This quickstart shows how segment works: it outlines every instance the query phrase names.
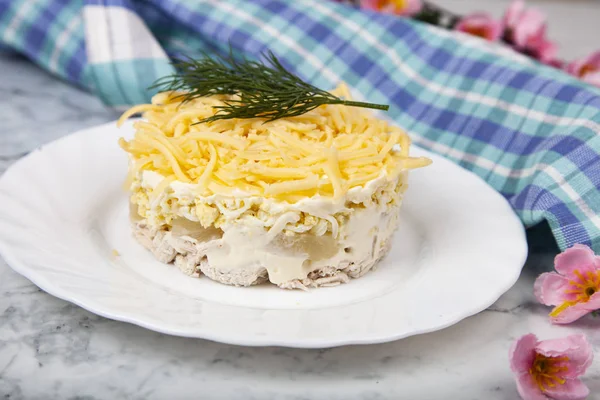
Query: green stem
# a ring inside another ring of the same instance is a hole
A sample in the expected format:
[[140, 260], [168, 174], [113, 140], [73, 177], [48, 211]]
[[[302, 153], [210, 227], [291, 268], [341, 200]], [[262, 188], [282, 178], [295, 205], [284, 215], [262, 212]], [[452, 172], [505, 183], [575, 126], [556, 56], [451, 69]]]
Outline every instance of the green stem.
[[333, 104], [342, 104], [348, 106], [360, 107], [387, 111], [389, 109], [389, 105], [385, 105], [370, 103], [353, 101], [341, 100], [343, 101], [332, 103]]

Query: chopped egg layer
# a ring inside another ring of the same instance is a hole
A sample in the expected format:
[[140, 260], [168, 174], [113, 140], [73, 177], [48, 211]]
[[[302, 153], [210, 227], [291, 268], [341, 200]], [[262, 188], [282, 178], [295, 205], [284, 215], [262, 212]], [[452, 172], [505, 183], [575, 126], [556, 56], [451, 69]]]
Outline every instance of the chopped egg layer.
[[328, 197], [315, 196], [293, 203], [249, 195], [241, 195], [237, 197], [214, 195], [205, 197], [197, 196], [197, 187], [193, 184], [177, 182], [170, 183], [166, 188], [162, 188], [163, 177], [152, 171], [143, 171], [131, 186], [131, 203], [136, 206], [138, 216], [147, 220], [151, 226], [171, 225], [175, 219], [182, 218], [199, 223], [204, 228], [212, 227], [226, 229], [233, 225], [245, 225], [264, 228], [266, 230], [274, 229], [288, 234], [309, 232], [314, 235], [321, 236], [329, 232], [336, 236], [340, 225], [344, 223], [354, 210], [371, 207], [385, 209], [399, 204], [402, 194], [406, 188], [406, 174], [399, 175], [396, 180], [390, 182], [385, 175], [368, 182], [364, 187], [351, 189], [343, 199], [335, 200]]
[[[312, 280], [308, 278], [317, 271], [330, 271], [326, 277], [319, 279], [329, 285], [347, 281], [348, 277], [359, 277], [371, 268], [387, 251], [389, 240], [397, 225], [402, 195], [406, 187], [406, 173], [399, 174], [392, 182], [384, 174], [361, 187], [349, 190], [344, 198], [336, 200], [330, 197], [314, 196], [293, 203], [251, 195], [225, 196], [221, 195], [197, 196], [197, 186], [189, 183], [173, 182], [162, 188], [163, 177], [152, 171], [143, 171], [133, 180], [131, 198], [134, 227], [142, 225], [151, 229], [164, 231], [159, 242], [150, 237], [145, 246], [154, 250], [158, 258], [166, 262], [174, 261], [184, 272], [196, 276], [201, 272], [225, 283], [245, 286], [260, 282], [253, 277], [265, 276], [273, 283], [286, 288], [310, 288]], [[178, 255], [176, 249], [187, 249]]]

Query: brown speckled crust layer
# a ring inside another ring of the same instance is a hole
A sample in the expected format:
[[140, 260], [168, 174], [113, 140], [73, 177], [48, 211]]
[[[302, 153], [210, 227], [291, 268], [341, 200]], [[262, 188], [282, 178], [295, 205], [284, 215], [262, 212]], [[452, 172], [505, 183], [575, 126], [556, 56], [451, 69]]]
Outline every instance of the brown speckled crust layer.
[[[207, 248], [217, 245], [221, 239], [217, 238], [201, 243], [192, 238], [185, 236], [176, 237], [165, 228], [153, 228], [143, 220], [132, 223], [132, 229], [135, 237], [139, 243], [152, 252], [157, 260], [164, 263], [173, 263], [184, 273], [197, 278], [202, 274], [213, 280], [224, 284], [236, 286], [250, 286], [268, 282], [268, 274], [266, 269], [260, 265], [253, 268], [242, 268], [229, 271], [222, 271], [210, 266], [206, 254]], [[374, 268], [379, 261], [388, 253], [390, 245], [387, 243], [380, 247], [376, 256], [359, 263], [349, 262], [343, 262], [336, 266], [327, 266], [310, 272], [306, 278], [294, 280], [282, 283], [278, 286], [284, 289], [303, 289], [333, 286], [349, 282], [351, 278], [359, 278]]]

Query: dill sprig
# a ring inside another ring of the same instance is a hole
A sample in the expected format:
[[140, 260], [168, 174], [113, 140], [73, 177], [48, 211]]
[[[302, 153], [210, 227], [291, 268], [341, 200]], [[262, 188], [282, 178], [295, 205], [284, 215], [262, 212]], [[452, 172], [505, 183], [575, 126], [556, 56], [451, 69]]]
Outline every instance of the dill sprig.
[[304, 114], [322, 105], [334, 104], [383, 110], [388, 110], [389, 106], [362, 102], [345, 100], [306, 82], [286, 69], [271, 51], [265, 57], [268, 63], [263, 63], [246, 59], [237, 59], [231, 54], [226, 57], [213, 57], [205, 54], [202, 59], [178, 59], [172, 63], [178, 72], [160, 79], [150, 88], [156, 88], [162, 91], [181, 91], [180, 97], [184, 103], [196, 98], [220, 94], [237, 95], [234, 99], [226, 100], [222, 106], [215, 106], [216, 111], [214, 115], [201, 121], [206, 122], [224, 119], [260, 117], [270, 121]]

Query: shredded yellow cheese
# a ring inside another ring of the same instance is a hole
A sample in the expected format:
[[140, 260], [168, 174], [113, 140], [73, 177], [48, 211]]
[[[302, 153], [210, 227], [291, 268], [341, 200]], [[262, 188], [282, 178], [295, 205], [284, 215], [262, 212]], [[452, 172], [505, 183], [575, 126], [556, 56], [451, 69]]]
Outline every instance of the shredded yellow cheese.
[[[162, 92], [153, 97], [152, 104], [138, 105], [125, 112], [118, 121], [119, 125], [134, 114], [143, 113], [143, 120], [134, 122], [135, 136], [131, 141], [119, 140], [121, 147], [130, 154], [132, 160], [130, 174], [135, 176], [144, 170], [155, 171], [166, 178], [156, 189], [164, 190], [173, 181], [198, 184], [198, 195], [224, 194], [231, 195], [235, 189], [268, 197], [276, 197], [291, 201], [302, 197], [318, 195], [340, 198], [352, 187], [360, 186], [385, 174], [390, 180], [405, 170], [422, 167], [431, 163], [428, 158], [409, 156], [410, 139], [402, 130], [376, 118], [368, 110], [340, 105], [324, 105], [300, 116], [267, 122], [262, 118], [222, 120], [206, 123], [196, 123], [215, 114], [214, 106], [222, 105], [230, 96], [214, 96], [196, 99], [182, 103], [175, 92]], [[349, 98], [347, 87], [341, 84], [333, 93]]]

